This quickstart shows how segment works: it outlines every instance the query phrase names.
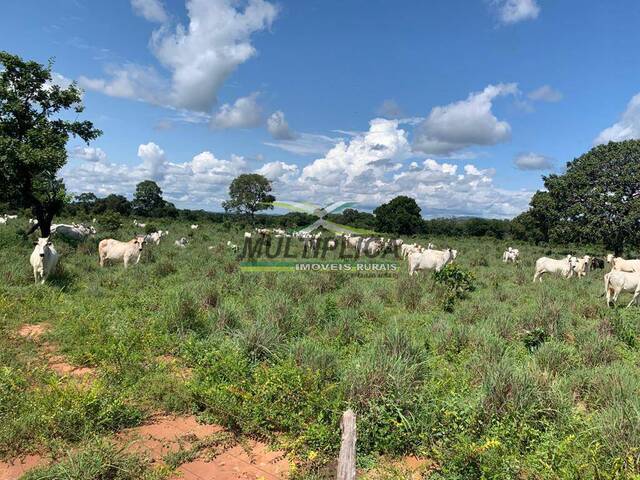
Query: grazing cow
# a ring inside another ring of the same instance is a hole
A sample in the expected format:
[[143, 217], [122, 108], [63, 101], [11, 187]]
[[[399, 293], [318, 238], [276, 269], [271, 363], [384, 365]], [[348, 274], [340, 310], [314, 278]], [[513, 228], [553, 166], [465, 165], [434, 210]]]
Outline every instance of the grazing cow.
[[33, 271], [35, 283], [39, 283], [44, 284], [46, 280], [55, 268], [59, 260], [59, 256], [49, 238], [39, 238], [37, 242], [35, 242], [35, 247], [30, 257], [30, 261]]
[[159, 245], [160, 241], [163, 236], [163, 232], [161, 230], [159, 231], [153, 232], [149, 234], [148, 234], [144, 237], [146, 243], [154, 243], [155, 245]]
[[454, 260], [457, 255], [457, 250], [448, 249], [443, 251], [437, 250], [426, 250], [422, 252], [416, 252], [409, 254], [408, 260], [409, 266], [409, 275], [414, 275], [419, 270], [428, 270], [433, 269], [438, 272], [449, 263]]
[[506, 263], [510, 262], [515, 263], [517, 260], [519, 256], [519, 250], [517, 249], [513, 249], [512, 247], [508, 247], [508, 248], [503, 254], [503, 262]]
[[88, 227], [78, 224], [67, 225], [69, 224], [52, 224], [51, 227], [51, 235], [62, 236], [74, 240], [80, 241], [86, 239], [88, 236], [96, 233], [96, 229], [92, 226]]
[[638, 302], [638, 298], [640, 294], [640, 273], [632, 272], [626, 272], [613, 270], [604, 276], [605, 289], [607, 304], [610, 307], [611, 301], [616, 302], [618, 297], [621, 292], [633, 292], [633, 298], [627, 306], [627, 308], [633, 304]]
[[197, 230], [199, 227], [199, 225], [197, 224], [192, 224], [190, 228], [193, 230]]
[[28, 222], [29, 225], [34, 225], [38, 223], [37, 219], [31, 218], [30, 218]]
[[144, 244], [144, 237], [138, 235], [137, 237], [127, 242], [123, 242], [112, 239], [105, 239], [99, 242], [99, 250], [100, 266], [104, 267], [105, 260], [119, 261], [123, 260], [124, 264], [124, 268], [127, 268], [129, 263], [135, 259], [135, 264], [138, 264]]
[[179, 247], [182, 248], [186, 248], [188, 241], [185, 237], [181, 237], [180, 239], [175, 241], [174, 244]]
[[7, 223], [7, 219], [4, 217], [0, 217], [0, 225], [5, 225]]
[[590, 255], [585, 255], [585, 256], [577, 260], [575, 270], [576, 275], [577, 273], [578, 278], [585, 276], [590, 271], [591, 259]]
[[146, 227], [146, 223], [140, 223], [135, 219], [134, 218], [133, 225], [140, 228], [144, 228]]
[[573, 275], [576, 264], [576, 259], [570, 255], [560, 260], [544, 257], [539, 258], [536, 262], [536, 267], [534, 275], [533, 282], [539, 279], [542, 283], [542, 275], [546, 273], [552, 273], [559, 274], [567, 278], [571, 277]]
[[237, 245], [233, 243], [229, 240], [228, 242], [227, 240], [227, 247], [233, 251], [235, 253], [237, 253], [239, 249], [238, 245]]
[[360, 244], [359, 255], [365, 253], [369, 256], [372, 257], [378, 254], [383, 249], [383, 245], [380, 241], [373, 239], [368, 239]]
[[8, 220], [16, 219], [19, 217], [16, 215], [11, 215], [5, 214], [5, 218]]
[[627, 272], [640, 272], [640, 260], [634, 259], [627, 260], [621, 257], [615, 257], [611, 254], [608, 254], [607, 260], [612, 266], [612, 270]]

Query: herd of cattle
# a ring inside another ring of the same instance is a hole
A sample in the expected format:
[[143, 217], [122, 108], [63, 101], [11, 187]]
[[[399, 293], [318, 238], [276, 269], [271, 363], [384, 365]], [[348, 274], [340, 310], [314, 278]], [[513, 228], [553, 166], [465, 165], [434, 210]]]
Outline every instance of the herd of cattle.
[[[273, 238], [295, 238], [302, 242], [304, 253], [317, 252], [322, 243], [325, 249], [334, 250], [340, 245], [344, 248], [353, 248], [356, 254], [371, 257], [388, 252], [394, 252], [407, 260], [409, 275], [413, 275], [422, 270], [432, 270], [439, 271], [456, 258], [458, 251], [450, 248], [439, 250], [431, 243], [424, 247], [417, 243], [407, 244], [401, 239], [393, 239], [381, 237], [363, 237], [351, 234], [337, 233], [334, 238], [323, 238], [321, 233], [296, 232], [291, 234], [281, 229], [258, 228], [253, 232], [244, 232], [245, 241], [254, 237], [269, 241]], [[94, 227], [74, 223], [70, 224], [52, 224], [49, 238], [39, 238], [30, 257], [35, 282], [44, 283], [57, 266], [59, 257], [53, 245], [51, 237], [61, 237], [79, 241], [97, 233]], [[627, 307], [640, 302], [640, 260], [628, 260], [609, 254], [606, 261], [612, 269], [604, 275], [605, 291], [607, 304], [615, 303], [622, 292], [634, 293]], [[139, 235], [127, 242], [105, 238], [98, 243], [99, 265], [104, 268], [105, 262], [123, 262], [125, 269], [131, 263], [139, 263], [144, 244], [159, 245], [162, 238], [168, 236], [168, 231], [161, 230], [144, 235]], [[542, 281], [543, 274], [555, 274], [568, 278], [574, 277], [581, 278], [594, 268], [604, 268], [605, 260], [586, 255], [580, 258], [570, 255], [560, 259], [542, 257], [536, 260], [533, 281]], [[520, 250], [510, 247], [502, 255], [503, 263], [516, 263], [520, 256]], [[17, 215], [0, 215], [0, 225], [5, 225], [10, 220], [15, 220]], [[187, 238], [182, 237], [173, 243], [180, 248], [186, 248], [189, 242]], [[227, 240], [226, 247], [234, 252], [239, 250], [238, 245]], [[133, 221], [134, 227], [145, 228], [146, 224]], [[200, 225], [194, 224], [190, 228], [196, 231]], [[36, 223], [32, 218], [30, 224]]]

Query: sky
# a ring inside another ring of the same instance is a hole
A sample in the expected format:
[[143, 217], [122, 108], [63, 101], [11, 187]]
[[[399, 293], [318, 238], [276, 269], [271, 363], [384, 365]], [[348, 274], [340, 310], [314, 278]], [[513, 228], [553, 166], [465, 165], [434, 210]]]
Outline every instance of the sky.
[[119, 193], [131, 198], [137, 183], [148, 178], [157, 182], [167, 198], [179, 207], [220, 211], [230, 183], [240, 173], [259, 172], [271, 180], [278, 200], [315, 202], [324, 206], [339, 200], [358, 202], [358, 209], [370, 210], [400, 194], [416, 198], [424, 217], [453, 216], [512, 217], [525, 210], [532, 194], [543, 186], [542, 175], [562, 172], [568, 162], [600, 143], [640, 137], [640, 3], [636, 0], [347, 0], [89, 0], [24, 0], [4, 3], [0, 24], [0, 49], [44, 63], [53, 58], [54, 82], [64, 85], [74, 81], [84, 90], [84, 118], [92, 121], [105, 133], [89, 145], [74, 139], [68, 145], [69, 161], [61, 173], [70, 192]]

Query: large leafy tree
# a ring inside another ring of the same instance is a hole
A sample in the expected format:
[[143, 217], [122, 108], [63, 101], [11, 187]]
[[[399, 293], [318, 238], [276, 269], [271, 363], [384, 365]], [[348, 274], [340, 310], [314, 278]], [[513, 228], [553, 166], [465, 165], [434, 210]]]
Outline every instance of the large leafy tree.
[[146, 180], [137, 184], [132, 205], [134, 212], [141, 215], [149, 216], [160, 215], [165, 205], [162, 195], [163, 193], [160, 187], [154, 181]]
[[406, 196], [397, 196], [389, 202], [378, 207], [373, 212], [376, 218], [375, 227], [377, 231], [390, 233], [410, 235], [418, 233], [422, 231], [424, 226], [424, 222], [421, 216], [421, 210], [414, 199]]
[[255, 219], [255, 212], [273, 208], [272, 204], [276, 198], [271, 194], [272, 188], [271, 182], [265, 177], [259, 174], [242, 174], [235, 178], [231, 183], [229, 189], [229, 200], [223, 202], [223, 208], [228, 212], [238, 213], [248, 216], [252, 224]]
[[97, 199], [94, 209], [95, 213], [115, 212], [124, 215], [129, 215], [131, 211], [131, 203], [123, 195], [111, 194], [104, 198]]
[[90, 213], [93, 209], [98, 199], [94, 193], [90, 192], [85, 192], [75, 196], [75, 204], [81, 208], [84, 213]]
[[625, 245], [640, 240], [640, 140], [619, 141], [598, 146], [567, 164], [566, 173], [559, 175], [553, 174], [543, 178], [547, 192], [539, 192], [533, 197], [529, 212], [542, 232], [552, 240], [566, 242], [601, 243], [618, 254], [622, 254]]
[[67, 160], [66, 144], [71, 135], [88, 142], [98, 137], [102, 133], [89, 121], [68, 120], [64, 113], [73, 113], [75, 117], [83, 111], [81, 90], [73, 83], [66, 87], [57, 86], [52, 79], [52, 62], [45, 66], [33, 61], [27, 61], [1, 50], [0, 55], [0, 202], [5, 202], [16, 208], [31, 208], [43, 237], [49, 236], [52, 219], [62, 208], [66, 199], [65, 184], [56, 176]]

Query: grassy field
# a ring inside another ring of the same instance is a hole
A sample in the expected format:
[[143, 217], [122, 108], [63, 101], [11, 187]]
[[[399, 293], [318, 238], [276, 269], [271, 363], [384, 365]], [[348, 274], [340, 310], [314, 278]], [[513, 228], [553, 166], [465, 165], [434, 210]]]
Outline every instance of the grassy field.
[[[531, 284], [535, 259], [542, 255], [561, 256], [567, 252], [522, 245], [519, 265], [503, 264], [500, 256], [509, 242], [490, 239], [427, 239], [439, 247], [450, 246], [460, 251], [456, 263], [475, 275], [475, 289], [445, 309], [446, 288], [435, 283], [431, 274], [408, 277], [404, 263], [399, 276], [374, 278], [353, 273], [240, 273], [234, 254], [224, 247], [228, 239], [242, 245], [242, 232], [204, 224], [193, 233], [187, 224], [152, 222], [171, 233], [160, 245], [147, 248], [139, 264], [125, 271], [120, 265], [99, 269], [96, 238], [76, 246], [56, 240], [62, 267], [45, 286], [34, 286], [29, 258], [33, 243], [17, 233], [26, 226], [18, 222], [0, 229], [0, 460], [40, 451], [61, 458], [66, 450], [91, 464], [73, 478], [150, 478], [161, 475], [140, 459], [108, 455], [113, 434], [159, 411], [197, 414], [205, 422], [220, 424], [235, 432], [265, 438], [291, 453], [299, 478], [331, 478], [331, 464], [339, 446], [339, 417], [350, 406], [358, 413], [358, 464], [365, 472], [377, 467], [377, 478], [404, 478], [399, 471], [384, 467], [394, 459], [413, 454], [430, 460], [425, 479], [537, 479], [632, 478], [640, 472], [639, 309], [607, 309], [603, 297], [602, 270], [579, 280], [545, 277], [542, 284]], [[96, 368], [97, 376], [88, 388], [52, 372], [35, 347], [14, 333], [23, 325], [46, 322], [52, 327], [46, 335], [73, 364]], [[130, 466], [114, 476], [97, 477], [101, 455]], [[49, 470], [47, 478], [67, 478], [63, 464]], [[175, 248], [173, 241], [182, 236], [192, 236], [187, 249]], [[115, 238], [130, 239], [135, 231], [126, 227]], [[175, 369], [190, 369], [189, 377], [177, 375]], [[577, 254], [601, 252], [576, 249]]]

